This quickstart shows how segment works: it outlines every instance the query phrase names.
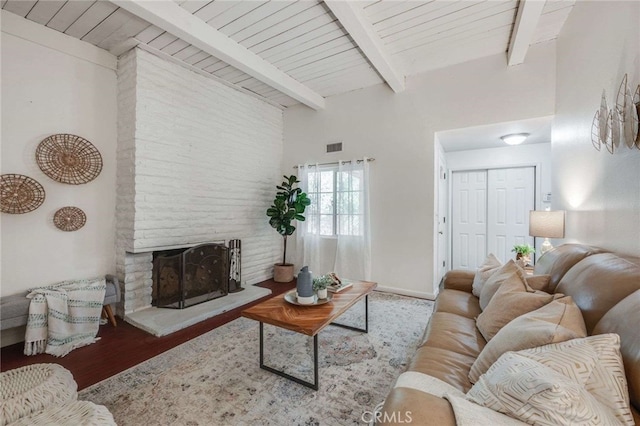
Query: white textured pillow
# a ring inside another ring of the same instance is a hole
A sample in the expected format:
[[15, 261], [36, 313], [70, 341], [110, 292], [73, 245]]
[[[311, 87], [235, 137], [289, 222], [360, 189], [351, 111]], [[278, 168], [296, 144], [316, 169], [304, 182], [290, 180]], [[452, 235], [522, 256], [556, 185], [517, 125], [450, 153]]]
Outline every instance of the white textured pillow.
[[478, 269], [474, 277], [474, 280], [472, 286], [472, 294], [476, 296], [476, 297], [480, 297], [480, 293], [483, 287], [486, 282], [502, 265], [501, 261], [492, 253], [487, 256], [487, 257], [482, 265]]
[[513, 417], [530, 424], [539, 425], [563, 425], [590, 424], [615, 425], [620, 423], [609, 409], [602, 404], [580, 385], [562, 374], [536, 361], [521, 355], [517, 352], [507, 352], [483, 375], [467, 394], [467, 399], [478, 404]]
[[570, 378], [581, 385], [602, 404], [608, 407], [622, 424], [629, 425], [634, 425], [633, 417], [630, 411], [629, 393], [623, 363], [620, 352], [620, 337], [616, 334], [611, 333], [570, 340], [530, 349], [519, 351], [518, 354], [536, 361]]

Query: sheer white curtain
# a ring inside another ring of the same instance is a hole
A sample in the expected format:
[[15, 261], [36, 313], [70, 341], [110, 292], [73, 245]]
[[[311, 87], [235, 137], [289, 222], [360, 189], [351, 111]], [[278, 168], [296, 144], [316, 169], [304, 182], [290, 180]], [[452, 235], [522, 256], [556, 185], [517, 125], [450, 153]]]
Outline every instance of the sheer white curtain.
[[371, 280], [371, 249], [369, 203], [369, 163], [366, 157], [359, 162], [355, 159], [350, 162], [339, 162], [336, 178], [336, 226], [337, 246], [334, 270], [338, 276], [356, 279]]
[[[297, 263], [297, 267], [307, 266], [316, 276], [326, 273], [321, 270], [321, 265], [320, 261], [321, 257], [321, 238], [318, 229], [320, 221], [320, 198], [310, 197], [311, 203], [304, 212], [305, 222], [297, 222], [296, 239]], [[319, 174], [320, 170], [318, 164], [312, 164], [306, 163], [298, 166], [298, 180], [301, 182], [299, 186], [305, 194], [317, 193], [320, 180]]]

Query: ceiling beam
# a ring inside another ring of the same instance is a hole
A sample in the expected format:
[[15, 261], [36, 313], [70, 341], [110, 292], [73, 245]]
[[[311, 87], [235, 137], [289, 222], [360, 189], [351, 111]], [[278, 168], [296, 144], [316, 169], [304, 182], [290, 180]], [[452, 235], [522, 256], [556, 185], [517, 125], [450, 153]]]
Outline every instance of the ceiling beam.
[[523, 63], [528, 50], [536, 30], [538, 22], [544, 8], [546, 0], [520, 0], [517, 15], [508, 50], [507, 57], [509, 66], [517, 65]]
[[404, 76], [398, 71], [386, 50], [384, 43], [371, 24], [366, 18], [361, 8], [356, 5], [355, 2], [340, 0], [325, 0], [324, 2], [337, 18], [362, 51], [369, 61], [392, 89], [396, 93], [404, 91], [405, 87]]
[[202, 50], [291, 97], [316, 110], [324, 109], [325, 101], [322, 96], [231, 39], [181, 7], [173, 1], [115, 0], [111, 0], [112, 3]]

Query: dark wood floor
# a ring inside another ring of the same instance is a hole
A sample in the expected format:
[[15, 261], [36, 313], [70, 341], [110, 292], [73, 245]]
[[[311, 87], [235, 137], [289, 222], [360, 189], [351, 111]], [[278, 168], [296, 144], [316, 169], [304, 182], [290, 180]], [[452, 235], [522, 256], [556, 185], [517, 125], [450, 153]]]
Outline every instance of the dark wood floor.
[[274, 295], [282, 293], [293, 288], [295, 284], [291, 283], [284, 284], [271, 281], [266, 281], [257, 285], [273, 290], [271, 295], [246, 305], [209, 319], [187, 328], [163, 337], [156, 337], [141, 330], [119, 319], [117, 328], [107, 324], [101, 326], [98, 335], [101, 339], [91, 345], [76, 349], [64, 357], [59, 358], [46, 354], [27, 356], [23, 354], [24, 343], [21, 343], [2, 348], [0, 352], [0, 370], [4, 371], [23, 366], [38, 363], [57, 363], [71, 371], [78, 385], [79, 390], [101, 381], [207, 332], [238, 318], [242, 310]]

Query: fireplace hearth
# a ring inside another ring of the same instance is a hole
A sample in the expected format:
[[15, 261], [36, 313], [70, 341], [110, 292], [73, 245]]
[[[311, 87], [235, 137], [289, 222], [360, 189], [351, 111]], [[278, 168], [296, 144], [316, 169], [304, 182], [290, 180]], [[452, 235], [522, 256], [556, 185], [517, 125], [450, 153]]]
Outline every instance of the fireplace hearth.
[[161, 308], [170, 308], [181, 309], [214, 299], [225, 296], [229, 293], [230, 263], [230, 252], [228, 247], [223, 244], [210, 243], [184, 249], [160, 251], [153, 254], [153, 283], [152, 304]]

